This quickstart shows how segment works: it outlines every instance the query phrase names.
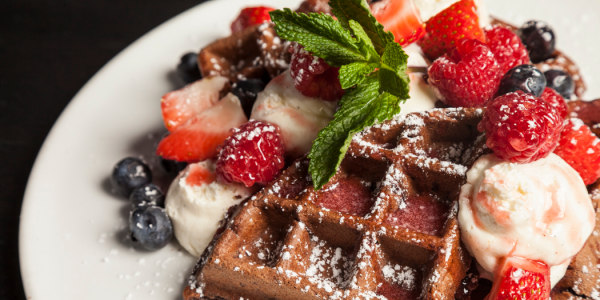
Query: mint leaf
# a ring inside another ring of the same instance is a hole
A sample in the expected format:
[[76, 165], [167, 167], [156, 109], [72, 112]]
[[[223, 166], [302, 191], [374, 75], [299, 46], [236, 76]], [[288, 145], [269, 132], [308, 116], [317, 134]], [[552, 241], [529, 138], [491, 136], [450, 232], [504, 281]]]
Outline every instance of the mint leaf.
[[354, 62], [367, 60], [365, 53], [362, 53], [356, 43], [356, 41], [349, 31], [343, 28], [341, 24], [328, 15], [315, 13], [306, 14], [302, 13], [296, 13], [286, 8], [287, 9], [273, 11], [270, 13], [272, 21], [275, 23], [275, 28], [279, 36], [287, 40], [297, 42], [302, 45], [306, 50], [323, 59], [329, 64], [335, 66], [340, 66]]
[[394, 42], [394, 37], [392, 33], [386, 32], [381, 24], [376, 21], [375, 17], [371, 14], [369, 6], [366, 0], [330, 0], [329, 4], [334, 14], [345, 28], [350, 28], [349, 20], [354, 20], [363, 26], [366, 33], [372, 41], [377, 53], [382, 54], [387, 44]]
[[309, 165], [309, 171], [312, 177], [315, 189], [320, 189], [335, 173], [342, 161], [355, 133], [362, 131], [366, 127], [371, 126], [378, 122], [389, 119], [400, 112], [400, 99], [388, 93], [379, 93], [380, 87], [376, 76], [370, 76], [365, 81], [342, 97], [340, 109], [335, 114], [333, 119], [318, 135], [308, 156], [310, 160]]
[[357, 62], [342, 66], [339, 71], [339, 78], [342, 89], [348, 89], [357, 85], [363, 82], [366, 78], [366, 76], [373, 72], [377, 68], [377, 64], [362, 62]]
[[401, 46], [395, 43], [389, 43], [386, 47], [381, 59], [382, 61], [382, 67], [379, 73], [379, 77], [381, 84], [381, 92], [387, 92], [398, 97], [405, 99], [409, 99], [409, 90], [408, 88], [410, 80], [406, 73], [408, 56], [401, 47]]

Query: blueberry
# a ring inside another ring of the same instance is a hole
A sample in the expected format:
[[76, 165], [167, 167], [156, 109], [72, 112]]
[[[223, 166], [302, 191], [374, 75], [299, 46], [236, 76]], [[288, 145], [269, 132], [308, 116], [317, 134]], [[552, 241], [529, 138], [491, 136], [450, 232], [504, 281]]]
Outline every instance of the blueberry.
[[536, 21], [532, 20], [527, 22], [518, 30], [518, 34], [524, 44], [528, 50], [530, 58], [533, 63], [538, 63], [552, 56], [555, 50], [555, 36], [552, 28], [542, 21]]
[[131, 237], [134, 243], [147, 250], [156, 250], [165, 246], [173, 238], [173, 227], [171, 221], [163, 208], [152, 206], [141, 206], [134, 208], [130, 215], [129, 222], [129, 226], [131, 233]]
[[166, 159], [162, 157], [160, 157], [160, 163], [163, 169], [168, 173], [172, 175], [176, 175], [188, 165], [188, 163], [187, 162], [183, 162], [172, 160]]
[[249, 117], [253, 106], [259, 92], [263, 91], [266, 85], [264, 81], [260, 79], [249, 79], [247, 80], [239, 81], [233, 85], [232, 89], [232, 93], [239, 98], [246, 116]]
[[186, 83], [190, 83], [198, 80], [202, 78], [198, 65], [197, 61], [198, 53], [190, 52], [183, 55], [180, 60], [179, 64], [177, 66], [177, 73], [182, 80]]
[[520, 65], [513, 68], [506, 73], [501, 80], [497, 96], [520, 90], [538, 97], [542, 94], [546, 84], [546, 79], [543, 73], [532, 65]]
[[148, 183], [133, 190], [129, 198], [129, 199], [134, 207], [139, 206], [148, 206], [150, 205], [155, 206], [164, 207], [165, 195], [159, 187], [152, 183]]
[[152, 181], [152, 176], [150, 168], [140, 159], [132, 157], [127, 157], [118, 162], [113, 169], [111, 179], [113, 186], [118, 193], [124, 196], [128, 197], [134, 189]]
[[553, 69], [544, 72], [544, 74], [547, 82], [547, 86], [557, 91], [562, 97], [566, 99], [570, 99], [574, 93], [575, 85], [573, 80], [571, 76], [567, 73], [561, 70]]

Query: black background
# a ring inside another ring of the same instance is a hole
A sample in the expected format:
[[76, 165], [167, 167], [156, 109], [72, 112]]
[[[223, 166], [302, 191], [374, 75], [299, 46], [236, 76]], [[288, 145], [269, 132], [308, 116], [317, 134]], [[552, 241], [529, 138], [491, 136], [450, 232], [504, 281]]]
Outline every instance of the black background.
[[0, 299], [25, 299], [19, 271], [18, 250], [18, 222], [23, 194], [29, 173], [39, 148], [52, 125], [69, 101], [91, 76], [109, 60], [134, 40], [158, 25], [181, 12], [204, 1], [201, 0], [178, 0], [174, 1], [154, 0], [105, 0], [1, 0], [0, 6], [0, 104]]

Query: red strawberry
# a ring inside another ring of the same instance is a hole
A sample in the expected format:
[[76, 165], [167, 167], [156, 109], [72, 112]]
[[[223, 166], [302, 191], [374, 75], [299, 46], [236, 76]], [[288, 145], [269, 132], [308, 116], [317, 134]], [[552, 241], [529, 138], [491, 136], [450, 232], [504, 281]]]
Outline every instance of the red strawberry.
[[457, 43], [457, 46], [449, 55], [447, 54], [435, 60], [428, 69], [429, 78], [429, 82], [435, 89], [441, 101], [451, 106], [458, 107], [480, 107], [496, 93], [500, 82], [501, 76], [499, 70], [499, 66], [489, 48], [483, 43], [477, 40], [465, 39]]
[[164, 124], [169, 131], [171, 131], [183, 124], [203, 111], [218, 102], [220, 92], [228, 81], [226, 77], [212, 77], [197, 81], [177, 90], [168, 93], [163, 96], [161, 100], [161, 107]]
[[157, 154], [166, 159], [191, 162], [200, 161], [216, 156], [217, 152], [217, 147], [222, 144], [227, 137], [231, 134], [230, 129], [237, 127], [246, 122], [247, 120], [239, 102], [239, 99], [231, 94], [229, 94], [213, 106], [205, 110], [174, 130], [159, 143], [157, 150]]
[[249, 7], [242, 9], [240, 13], [237, 18], [233, 21], [231, 25], [231, 29], [232, 33], [238, 32], [252, 26], [268, 22], [271, 20], [269, 12], [275, 10], [270, 7], [261, 6], [256, 7]]
[[405, 207], [403, 207], [388, 216], [387, 221], [389, 224], [406, 228], [428, 234], [435, 235], [439, 234], [447, 219], [449, 210], [448, 205], [437, 199], [432, 195], [416, 195], [404, 200]]
[[550, 295], [550, 269], [546, 263], [517, 257], [510, 257], [505, 259], [498, 273], [496, 274], [492, 290], [486, 299], [491, 300], [510, 300], [517, 299], [540, 300], [548, 300]]
[[524, 64], [530, 64], [529, 53], [519, 37], [507, 27], [497, 25], [485, 30], [485, 36], [488, 46], [493, 53], [501, 68], [500, 73], [504, 74], [514, 67]]
[[568, 120], [561, 134], [558, 147], [553, 151], [564, 160], [579, 173], [586, 185], [594, 183], [600, 176], [600, 139], [593, 134], [588, 126], [587, 126], [579, 119], [573, 118]]
[[426, 34], [419, 42], [419, 44], [428, 58], [433, 60], [456, 47], [457, 43], [463, 39], [474, 39], [485, 42], [485, 37], [483, 32], [479, 25], [479, 20], [475, 3], [471, 0], [462, 0], [452, 5], [427, 21], [426, 26]]
[[404, 46], [408, 45], [420, 39], [425, 33], [425, 25], [421, 20], [417, 10], [412, 1], [400, 0], [384, 0], [382, 1], [374, 2], [371, 6], [372, 13], [379, 22], [383, 25], [385, 29], [393, 33], [397, 42]]

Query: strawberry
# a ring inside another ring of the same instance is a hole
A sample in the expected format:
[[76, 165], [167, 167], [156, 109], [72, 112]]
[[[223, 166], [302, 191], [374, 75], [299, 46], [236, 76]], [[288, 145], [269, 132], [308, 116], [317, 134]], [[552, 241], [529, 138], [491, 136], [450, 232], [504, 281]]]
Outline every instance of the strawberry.
[[546, 263], [517, 257], [507, 257], [495, 277], [492, 289], [487, 298], [489, 300], [517, 299], [540, 300], [547, 300], [550, 296], [550, 269]]
[[161, 100], [161, 107], [163, 120], [167, 130], [172, 131], [179, 126], [183, 124], [206, 109], [218, 102], [220, 92], [228, 81], [226, 77], [212, 77], [194, 82], [180, 89], [168, 93], [163, 96]]
[[425, 25], [421, 20], [417, 9], [412, 1], [400, 0], [386, 0], [376, 2], [371, 5], [372, 12], [376, 19], [384, 26], [385, 30], [391, 31], [394, 35], [397, 42], [404, 46], [406, 46], [420, 39], [425, 33]]
[[578, 172], [586, 185], [594, 183], [600, 176], [600, 140], [580, 119], [572, 118], [567, 121], [560, 138], [558, 147], [553, 151], [564, 160], [574, 169]]
[[270, 17], [269, 12], [274, 10], [273, 8], [264, 6], [259, 6], [257, 7], [249, 7], [242, 9], [240, 13], [237, 18], [233, 21], [231, 25], [231, 29], [232, 33], [238, 32], [243, 30], [254, 25], [265, 23], [271, 21]]
[[232, 94], [229, 94], [213, 106], [203, 111], [183, 124], [174, 129], [171, 133], [160, 141], [157, 150], [157, 154], [166, 159], [191, 162], [200, 161], [216, 156], [217, 152], [217, 147], [223, 143], [227, 137], [231, 134], [230, 129], [235, 128], [246, 122], [247, 120], [238, 98]]
[[485, 42], [485, 36], [479, 25], [476, 4], [471, 0], [461, 0], [441, 12], [430, 19], [426, 23], [426, 35], [418, 42], [421, 47], [428, 58], [433, 60], [453, 49], [460, 40], [465, 39], [474, 39]]

